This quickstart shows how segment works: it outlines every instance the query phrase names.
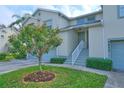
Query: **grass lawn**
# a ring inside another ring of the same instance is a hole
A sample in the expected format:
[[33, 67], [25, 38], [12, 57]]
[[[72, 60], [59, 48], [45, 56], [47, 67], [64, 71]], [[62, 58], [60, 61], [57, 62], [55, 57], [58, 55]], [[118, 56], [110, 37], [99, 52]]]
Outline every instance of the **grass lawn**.
[[105, 81], [106, 83], [107, 76], [97, 74], [83, 71], [75, 70], [67, 68], [51, 66], [43, 66], [43, 69], [55, 73], [56, 77], [51, 81], [45, 82], [35, 83], [37, 82], [25, 82], [23, 81], [23, 77], [28, 74], [35, 71], [38, 71], [39, 67], [38, 66], [35, 66], [31, 67], [25, 68], [15, 71], [0, 75], [0, 88], [14, 88], [12, 87], [19, 88], [39, 88], [37, 87], [44, 88], [81, 88], [85, 87], [86, 88], [88, 87], [93, 88], [91, 87], [96, 88], [94, 87], [99, 88], [104, 87]]

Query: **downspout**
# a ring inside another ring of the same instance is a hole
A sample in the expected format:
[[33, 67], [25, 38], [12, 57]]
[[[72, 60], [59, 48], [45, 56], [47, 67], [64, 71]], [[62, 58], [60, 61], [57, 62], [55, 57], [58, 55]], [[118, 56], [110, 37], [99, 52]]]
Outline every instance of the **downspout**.
[[[56, 47], [56, 55], [58, 58], [59, 52], [58, 54], [59, 47], [60, 46]], [[60, 24], [61, 22], [59, 17], [59, 13], [58, 15], [58, 20], [59, 18], [58, 24], [58, 28], [60, 28]]]
[[[104, 31], [104, 26], [103, 26], [103, 29], [102, 30], [103, 30], [103, 53], [104, 53], [104, 59], [107, 57], [105, 56], [105, 31]], [[103, 20], [102, 21], [104, 23]], [[103, 24], [103, 25], [105, 25]]]

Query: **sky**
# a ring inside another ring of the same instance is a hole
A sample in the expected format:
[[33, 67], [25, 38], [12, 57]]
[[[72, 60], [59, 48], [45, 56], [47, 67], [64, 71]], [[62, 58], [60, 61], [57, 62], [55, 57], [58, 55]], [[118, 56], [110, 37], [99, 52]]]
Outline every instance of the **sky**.
[[99, 5], [7, 5], [3, 6], [5, 5], [0, 5], [0, 24], [3, 24], [8, 25], [16, 19], [11, 18], [13, 17], [11, 16], [15, 14], [22, 16], [26, 13], [28, 13], [33, 14], [36, 9], [39, 8], [43, 8], [47, 9], [56, 10], [61, 12], [67, 16], [70, 17], [74, 17], [85, 14], [92, 12], [97, 11], [101, 8]]

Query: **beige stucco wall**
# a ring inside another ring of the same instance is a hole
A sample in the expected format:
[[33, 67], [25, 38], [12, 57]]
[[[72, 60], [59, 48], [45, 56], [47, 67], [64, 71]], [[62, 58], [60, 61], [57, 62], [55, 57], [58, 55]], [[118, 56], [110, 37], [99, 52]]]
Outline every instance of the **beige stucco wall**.
[[62, 39], [63, 39], [63, 43], [57, 48], [57, 52], [58, 56], [69, 56], [70, 54], [70, 52], [71, 54], [73, 50], [74, 50], [78, 43], [78, 35], [76, 31], [72, 30], [69, 31], [63, 32], [62, 32], [59, 34]]
[[67, 42], [68, 46], [67, 44], [68, 48], [67, 51], [68, 51], [68, 55], [70, 55], [74, 50], [78, 44], [78, 32], [74, 31], [76, 30], [70, 30], [72, 31], [68, 31], [68, 44]]
[[[18, 34], [13, 30], [15, 29], [7, 28], [3, 28], [5, 29], [0, 29], [0, 52], [4, 52], [7, 51], [7, 45], [6, 45], [8, 42], [9, 36], [13, 35], [14, 34]], [[7, 32], [2, 32], [2, 30], [5, 30]], [[1, 35], [4, 35], [4, 37], [1, 37]]]
[[92, 27], [90, 28], [89, 29], [89, 57], [103, 57], [104, 55], [103, 48], [104, 50], [103, 45], [103, 29], [102, 31], [103, 27]]
[[103, 7], [103, 12], [104, 24], [105, 38], [105, 44], [104, 42], [105, 46], [104, 44], [105, 48], [105, 56], [108, 57], [108, 39], [117, 38], [119, 38], [124, 37], [124, 18], [119, 18], [118, 15], [118, 6], [114, 5], [108, 5], [110, 6], [106, 5], [104, 6]]
[[62, 44], [59, 46], [58, 46], [56, 50], [58, 50], [56, 52], [57, 56], [68, 56], [68, 51], [67, 53], [68, 45], [67, 47], [68, 43], [68, 32], [63, 32], [59, 33], [59, 35], [63, 40]]
[[[26, 25], [30, 23], [37, 23], [36, 19], [40, 19], [40, 23], [41, 23], [47, 20], [52, 20], [52, 27], [54, 28], [58, 27], [59, 28], [65, 27], [69, 25], [69, 23], [67, 19], [55, 12], [45, 11], [38, 11], [34, 16], [35, 19], [30, 19], [24, 24]], [[39, 14], [40, 12], [40, 16]]]
[[[103, 27], [104, 28], [100, 27], [89, 28], [89, 56], [92, 57], [109, 57], [108, 54], [109, 56], [108, 51], [108, 40], [111, 39], [120, 38], [124, 38], [124, 18], [119, 18], [118, 15], [118, 6], [114, 5], [103, 5]], [[103, 38], [103, 34], [104, 36], [104, 41]], [[104, 35], [103, 33], [104, 30]]]

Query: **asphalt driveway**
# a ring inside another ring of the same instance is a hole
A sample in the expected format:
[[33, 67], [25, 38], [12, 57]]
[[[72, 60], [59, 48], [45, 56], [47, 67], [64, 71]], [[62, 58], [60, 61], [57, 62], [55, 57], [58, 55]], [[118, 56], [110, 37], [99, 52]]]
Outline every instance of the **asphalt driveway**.
[[39, 64], [35, 61], [27, 60], [13, 60], [10, 62], [0, 62], [0, 74], [8, 72], [22, 68], [35, 65]]
[[[124, 72], [114, 72], [98, 70], [84, 67], [80, 66], [71, 65], [63, 64], [43, 64], [46, 65], [58, 66], [71, 68], [79, 70], [87, 71], [100, 74], [107, 75], [108, 77], [108, 79], [105, 85], [105, 88], [124, 88]], [[14, 60], [10, 62], [0, 62], [0, 74], [6, 73], [12, 71], [22, 68], [30, 66], [38, 65], [39, 64], [35, 61], [37, 60]]]

